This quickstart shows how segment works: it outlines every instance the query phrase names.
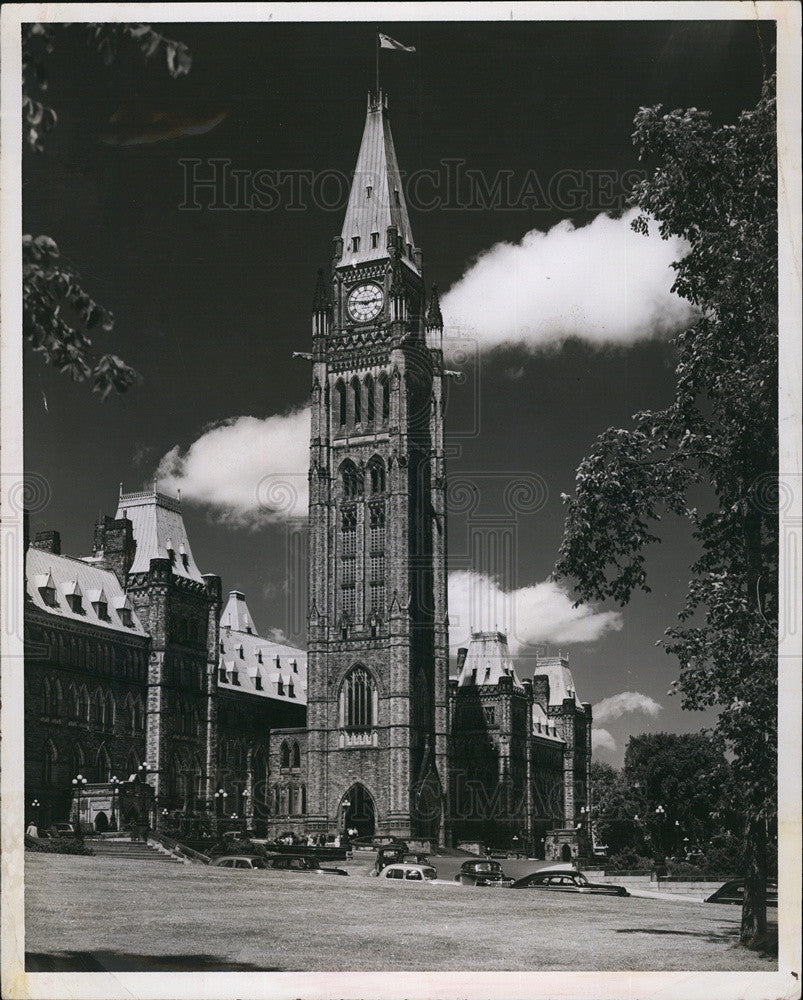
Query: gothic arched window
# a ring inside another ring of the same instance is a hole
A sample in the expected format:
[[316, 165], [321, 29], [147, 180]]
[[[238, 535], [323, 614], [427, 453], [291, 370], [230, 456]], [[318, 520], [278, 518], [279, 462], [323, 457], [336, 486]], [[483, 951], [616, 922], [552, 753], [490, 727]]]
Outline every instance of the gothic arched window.
[[356, 560], [356, 552], [357, 522], [356, 511], [352, 508], [348, 508], [341, 511], [340, 552], [340, 583], [342, 599], [341, 604], [341, 613], [348, 618], [349, 622], [353, 622], [355, 614]]
[[44, 746], [42, 776], [44, 785], [47, 786], [53, 785], [55, 781], [57, 758], [57, 753], [54, 744], [49, 739]]
[[345, 385], [342, 380], [338, 380], [335, 386], [335, 396], [338, 415], [338, 420], [341, 427], [345, 426], [347, 421], [347, 398]]
[[340, 465], [340, 474], [344, 499], [352, 499], [358, 496], [361, 491], [361, 478], [357, 469], [353, 462], [347, 460]]
[[362, 419], [362, 387], [359, 379], [355, 376], [352, 380], [351, 385], [353, 397], [354, 419], [354, 424], [360, 424]]
[[301, 765], [301, 758], [299, 745], [297, 742], [293, 742], [292, 753], [291, 766], [295, 769], [299, 769]]
[[375, 723], [375, 713], [376, 689], [372, 676], [364, 666], [358, 664], [353, 667], [346, 676], [341, 687], [340, 700], [340, 715], [341, 727], [348, 729], [370, 729]]
[[386, 528], [385, 507], [383, 502], [369, 504], [369, 587], [370, 609], [373, 614], [381, 618], [385, 612], [385, 556]]
[[390, 398], [389, 385], [387, 375], [383, 372], [379, 377], [379, 385], [381, 408], [381, 419], [383, 423], [387, 423], [390, 415]]
[[281, 768], [289, 768], [290, 764], [290, 749], [288, 744], [286, 741], [281, 744], [280, 759], [280, 764]]
[[374, 456], [370, 461], [368, 465], [368, 470], [371, 490], [371, 494], [384, 493], [386, 488], [386, 472], [384, 462], [378, 456]]
[[110, 771], [110, 761], [108, 753], [103, 743], [99, 748], [96, 760], [96, 780], [99, 782], [108, 782]]
[[374, 382], [372, 377], [369, 373], [365, 379], [364, 383], [366, 400], [366, 422], [369, 426], [373, 424], [375, 417], [375, 407]]

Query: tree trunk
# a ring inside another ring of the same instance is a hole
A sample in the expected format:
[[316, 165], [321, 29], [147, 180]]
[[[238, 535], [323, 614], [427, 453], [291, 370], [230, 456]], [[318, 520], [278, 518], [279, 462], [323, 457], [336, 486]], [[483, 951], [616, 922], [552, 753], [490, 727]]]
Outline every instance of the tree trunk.
[[767, 847], [766, 823], [763, 818], [749, 816], [746, 825], [745, 850], [745, 886], [740, 937], [741, 944], [754, 946], [761, 943], [766, 937], [767, 923], [766, 915]]

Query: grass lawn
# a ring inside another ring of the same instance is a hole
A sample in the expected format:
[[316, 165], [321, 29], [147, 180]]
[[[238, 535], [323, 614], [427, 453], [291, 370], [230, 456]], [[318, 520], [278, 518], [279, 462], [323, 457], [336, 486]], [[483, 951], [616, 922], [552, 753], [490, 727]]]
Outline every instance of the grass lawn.
[[195, 971], [540, 970], [773, 970], [776, 963], [736, 946], [740, 912], [730, 907], [634, 898], [542, 896], [525, 891], [469, 889], [453, 885], [395, 884], [365, 877], [366, 862], [351, 865], [350, 878], [261, 871], [239, 871], [99, 857], [91, 858], [28, 854], [26, 858], [26, 948], [28, 971]]

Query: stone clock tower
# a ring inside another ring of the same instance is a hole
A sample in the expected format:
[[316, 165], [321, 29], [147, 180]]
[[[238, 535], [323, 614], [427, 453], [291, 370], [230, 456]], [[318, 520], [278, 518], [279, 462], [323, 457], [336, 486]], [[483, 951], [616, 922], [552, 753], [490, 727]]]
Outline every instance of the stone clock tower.
[[447, 729], [448, 675], [445, 479], [443, 448], [443, 361], [439, 343], [442, 321], [434, 288], [426, 315], [421, 251], [413, 239], [384, 97], [369, 97], [364, 132], [341, 236], [335, 239], [331, 275], [319, 272], [313, 310], [312, 403], [309, 485], [310, 568], [308, 646], [308, 830], [337, 828], [445, 840], [448, 823]]

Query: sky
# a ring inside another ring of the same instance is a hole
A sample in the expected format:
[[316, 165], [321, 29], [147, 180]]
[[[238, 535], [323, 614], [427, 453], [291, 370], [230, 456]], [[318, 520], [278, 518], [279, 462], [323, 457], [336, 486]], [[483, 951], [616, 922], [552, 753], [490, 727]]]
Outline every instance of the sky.
[[[671, 294], [671, 262], [684, 254], [682, 244], [633, 234], [623, 196], [641, 168], [630, 138], [639, 106], [708, 108], [717, 122], [732, 121], [760, 95], [763, 61], [772, 66], [773, 25], [744, 22], [382, 23], [380, 30], [417, 49], [415, 54], [382, 52], [381, 71], [416, 244], [423, 249], [426, 282], [441, 289], [448, 363], [462, 375], [449, 381], [446, 428], [452, 499], [449, 526], [450, 606], [455, 645], [474, 627], [505, 627], [523, 677], [531, 675], [535, 651], [568, 654], [579, 697], [595, 706], [595, 754], [618, 764], [630, 733], [698, 730], [711, 716], [684, 712], [668, 694], [677, 666], [656, 644], [681, 608], [695, 549], [685, 524], [666, 523], [647, 564], [652, 593], [635, 597], [627, 607], [574, 608], [567, 583], [549, 580], [563, 532], [562, 493], [571, 493], [576, 469], [600, 432], [672, 399], [674, 333], [694, 319], [686, 303]], [[23, 231], [54, 238], [90, 293], [116, 316], [114, 330], [97, 336], [97, 349], [120, 355], [142, 374], [142, 384], [106, 403], [25, 353], [25, 466], [48, 480], [50, 500], [32, 516], [32, 531], [58, 528], [67, 554], [88, 554], [97, 513], [115, 513], [118, 489], [137, 490], [157, 476], [166, 493], [180, 488], [193, 551], [200, 568], [245, 593], [258, 627], [303, 643], [305, 576], [303, 540], [309, 367], [291, 355], [311, 347], [310, 310], [317, 268], [330, 263], [332, 239], [339, 234], [375, 71], [374, 24], [163, 24], [158, 30], [190, 46], [192, 72], [174, 81], [156, 59], [147, 65], [125, 53], [110, 67], [93, 53], [80, 26], [60, 35], [49, 63], [49, 100], [60, 118], [41, 154], [23, 153]], [[473, 534], [501, 530], [515, 538], [512, 560], [479, 565], [471, 555]], [[226, 191], [188, 190], [188, 178], [221, 177], [229, 169]], [[479, 490], [478, 507], [461, 506], [461, 482]], [[504, 505], [514, 482], [525, 483], [513, 513]]]

